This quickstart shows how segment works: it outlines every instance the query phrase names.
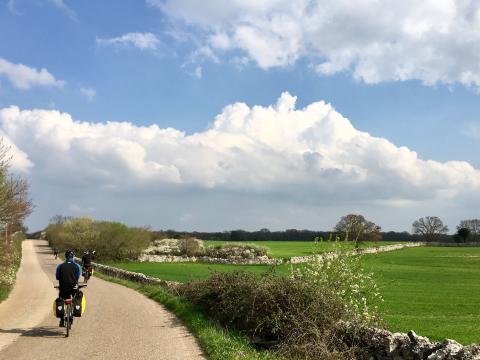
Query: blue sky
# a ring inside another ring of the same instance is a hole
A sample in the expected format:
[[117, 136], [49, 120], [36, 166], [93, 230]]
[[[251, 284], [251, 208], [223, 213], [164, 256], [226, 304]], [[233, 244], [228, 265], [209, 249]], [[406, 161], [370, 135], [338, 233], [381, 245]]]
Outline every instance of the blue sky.
[[[356, 17], [357, 9], [328, 4], [331, 24], [351, 16], [354, 31], [339, 35], [325, 24], [314, 34], [301, 27], [302, 19], [316, 26], [324, 20], [312, 9], [307, 20], [283, 1], [222, 3], [207, 0], [201, 10], [194, 1], [116, 1], [78, 2], [62, 0], [10, 0], [0, 2], [0, 58], [12, 66], [22, 64], [36, 72], [46, 69], [53, 79], [41, 83], [34, 74], [28, 86], [21, 88], [7, 74], [0, 65], [0, 109], [14, 105], [21, 110], [38, 109], [67, 113], [75, 120], [89, 123], [126, 122], [138, 127], [156, 124], [160, 128], [172, 128], [189, 135], [206, 132], [226, 106], [239, 102], [266, 107], [276, 103], [284, 91], [296, 97], [296, 110], [320, 101], [327, 102], [357, 130], [416, 152], [420, 159], [435, 161], [443, 165], [452, 160], [465, 161], [474, 169], [472, 177], [478, 176], [478, 147], [480, 140], [479, 95], [475, 49], [478, 38], [465, 45], [455, 43], [455, 37], [474, 34], [474, 24], [460, 35], [451, 23], [478, 13], [473, 5], [452, 12], [447, 0], [419, 8], [413, 1], [397, 16], [413, 26], [399, 28], [376, 19], [376, 15], [390, 10], [372, 5], [363, 18]], [[447, 200], [435, 195], [417, 204], [391, 210], [402, 219], [397, 222], [382, 215], [387, 205], [378, 205], [376, 197], [349, 202], [308, 204], [297, 197], [295, 201], [285, 200], [284, 206], [292, 211], [313, 213], [308, 221], [301, 214], [297, 218], [287, 211], [275, 215], [276, 202], [292, 196], [301, 185], [294, 181], [272, 193], [254, 188], [244, 188], [189, 182], [178, 190], [165, 185], [160, 192], [152, 191], [149, 202], [128, 196], [128, 204], [154, 212], [159, 201], [165, 201], [170, 207], [176, 200], [202, 209], [204, 191], [220, 207], [236, 199], [256, 195], [238, 211], [250, 213], [252, 208], [266, 216], [264, 222], [252, 221], [257, 215], [221, 217], [222, 213], [176, 210], [160, 219], [140, 213], [118, 212], [117, 195], [93, 184], [88, 191], [96, 194], [90, 201], [83, 201], [87, 190], [66, 182], [53, 183], [54, 173], [45, 174], [29, 151], [41, 151], [21, 144], [29, 139], [10, 134], [4, 122], [4, 134], [29, 159], [31, 166], [25, 171], [32, 184], [33, 199], [38, 205], [28, 224], [38, 229], [57, 213], [112, 218], [135, 224], [145, 221], [155, 227], [213, 229], [269, 227], [273, 228], [304, 227], [329, 229], [344, 212], [363, 211], [387, 229], [410, 230], [412, 206], [416, 215], [428, 215], [442, 203], [449, 210], [439, 211], [452, 228], [459, 216], [476, 217], [475, 208], [458, 213], [457, 206], [463, 207], [456, 194]], [[48, 188], [54, 194], [59, 192], [60, 185], [65, 197], [51, 204], [42, 192]], [[415, 196], [396, 195], [393, 189], [386, 198], [412, 200]], [[126, 193], [134, 193], [145, 185], [131, 184]], [[369, 27], [393, 34], [378, 37]], [[426, 46], [436, 55], [431, 57], [422, 53]], [[42, 129], [36, 129], [30, 139], [37, 139]], [[475, 178], [468, 186], [474, 191], [478, 185]], [[325, 212], [329, 214], [326, 221], [316, 222]], [[274, 20], [277, 16], [282, 21], [280, 31]], [[413, 195], [419, 184], [409, 183]], [[254, 30], [258, 45], [248, 36]], [[371, 50], [373, 44], [384, 44], [383, 48]], [[392, 44], [401, 44], [400, 50], [392, 50]], [[462, 186], [460, 181], [452, 180], [453, 187]], [[148, 158], [156, 156], [146, 146]], [[143, 49], [140, 41], [142, 36], [147, 36]], [[302, 0], [297, 7], [311, 6]], [[198, 161], [186, 155], [184, 161]], [[363, 53], [349, 56], [360, 48]], [[101, 205], [93, 199], [103, 198]], [[119, 137], [113, 133], [109, 139]], [[60, 165], [55, 171], [62, 173]]]

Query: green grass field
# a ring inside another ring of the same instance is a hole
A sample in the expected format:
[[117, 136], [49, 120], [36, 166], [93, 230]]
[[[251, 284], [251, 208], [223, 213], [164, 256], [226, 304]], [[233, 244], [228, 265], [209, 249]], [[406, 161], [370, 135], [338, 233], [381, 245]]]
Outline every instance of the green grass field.
[[[354, 242], [349, 241], [347, 242], [324, 241], [315, 243], [316, 242], [286, 241], [257, 241], [253, 242], [245, 242], [245, 244], [252, 244], [269, 248], [268, 254], [272, 257], [277, 258], [289, 258], [296, 256], [313, 255], [311, 254], [333, 251], [338, 247], [343, 250], [350, 250], [354, 248]], [[360, 245], [361, 248], [398, 244], [400, 242], [362, 242]], [[211, 246], [227, 244], [242, 244], [243, 242], [206, 241], [205, 241], [205, 246]]]
[[[374, 272], [385, 300], [381, 308], [382, 314], [391, 331], [407, 331], [413, 329], [419, 334], [438, 340], [452, 338], [465, 344], [480, 341], [480, 248], [460, 248], [422, 247], [364, 256], [365, 267]], [[259, 273], [266, 271], [271, 267], [259, 265], [220, 265], [193, 263], [118, 263], [114, 265], [124, 269], [168, 280], [184, 282], [208, 277], [211, 271], [230, 271], [242, 269]], [[288, 274], [290, 265], [276, 266], [276, 271], [280, 274]]]
[[423, 247], [402, 250], [365, 257], [365, 264], [367, 269], [374, 271], [385, 300], [381, 310], [386, 321], [393, 331], [407, 331], [413, 329], [419, 334], [438, 340], [446, 338], [451, 338], [466, 344], [475, 342], [480, 344], [480, 248], [455, 248]]
[[[138, 272], [150, 276], [172, 281], [187, 282], [193, 280], [208, 278], [213, 271], [229, 271], [242, 270], [251, 271], [259, 274], [269, 270], [272, 267], [265, 265], [230, 265], [216, 264], [194, 263], [150, 263], [128, 262], [126, 263], [114, 263], [109, 265], [130, 271]], [[289, 264], [274, 267], [279, 274], [287, 274], [290, 268]]]

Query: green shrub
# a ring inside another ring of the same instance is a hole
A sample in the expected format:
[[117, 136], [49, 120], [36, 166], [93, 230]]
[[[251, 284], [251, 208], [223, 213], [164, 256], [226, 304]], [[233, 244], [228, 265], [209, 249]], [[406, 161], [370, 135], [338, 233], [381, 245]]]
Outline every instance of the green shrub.
[[[248, 272], [216, 273], [208, 279], [185, 284], [180, 291], [188, 299], [200, 307], [211, 317], [227, 328], [242, 332], [259, 345], [270, 346], [281, 356], [306, 359], [344, 359], [355, 358], [357, 350], [351, 339], [355, 337], [355, 330], [367, 325], [376, 325], [380, 320], [376, 317], [372, 301], [380, 299], [378, 292], [371, 294], [376, 288], [369, 274], [364, 273], [358, 265], [360, 261], [358, 257], [353, 260], [346, 256], [339, 256], [323, 261], [312, 262], [305, 267], [294, 271], [290, 277], [281, 277], [272, 272], [261, 276]], [[340, 335], [340, 328], [346, 321], [350, 324], [347, 344]]]

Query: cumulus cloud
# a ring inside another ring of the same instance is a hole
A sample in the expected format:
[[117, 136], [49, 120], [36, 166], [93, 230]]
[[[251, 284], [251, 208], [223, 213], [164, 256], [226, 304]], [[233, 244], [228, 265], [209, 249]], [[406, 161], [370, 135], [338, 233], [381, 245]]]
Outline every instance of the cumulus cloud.
[[127, 46], [133, 46], [141, 50], [156, 50], [159, 43], [159, 39], [155, 34], [148, 32], [143, 33], [137, 32], [130, 32], [132, 33], [127, 33], [118, 37], [110, 38], [97, 38], [96, 40], [99, 45]]
[[14, 64], [0, 57], [0, 75], [6, 76], [14, 87], [21, 89], [29, 89], [34, 86], [50, 86], [62, 88], [66, 82], [60, 80], [56, 80], [54, 76], [44, 68], [40, 70], [35, 69], [22, 64]]
[[0, 137], [2, 144], [8, 149], [7, 156], [11, 159], [9, 163], [11, 170], [15, 173], [24, 174], [28, 174], [33, 166], [33, 164], [28, 157], [28, 155], [17, 147], [1, 130], [0, 133]]
[[92, 88], [86, 87], [82, 87], [81, 86], [80, 91], [89, 101], [92, 101], [96, 94], [96, 90]]
[[304, 0], [233, 1], [223, 2], [209, 0], [198, 2], [186, 0], [147, 0], [147, 4], [159, 8], [171, 18], [175, 26], [190, 30], [202, 47], [208, 46], [219, 55], [231, 51], [233, 56], [240, 50], [260, 67], [266, 69], [291, 65], [301, 58], [306, 58], [319, 73], [329, 75], [345, 71], [351, 72], [356, 79], [372, 84], [385, 81], [419, 80], [427, 85], [442, 83], [447, 85], [458, 83], [478, 89], [480, 85], [480, 52], [478, 46], [480, 42], [480, 3], [475, 1], [434, 0], [422, 1], [408, 0], [399, 2], [394, 0], [380, 1], [370, 0], [352, 1]]
[[106, 192], [143, 193], [154, 193], [172, 189], [176, 191], [191, 189], [252, 194], [288, 198], [298, 202], [317, 204], [325, 201], [347, 203], [359, 201], [404, 206], [418, 201], [450, 199], [465, 193], [477, 193], [480, 188], [480, 171], [463, 161], [438, 162], [420, 159], [414, 151], [402, 146], [397, 146], [386, 140], [355, 129], [351, 122], [336, 111], [330, 104], [320, 101], [301, 109], [295, 107], [296, 97], [284, 92], [275, 104], [267, 107], [257, 106], [250, 107], [241, 102], [226, 106], [207, 130], [190, 135], [171, 128], [162, 129], [156, 125], [140, 126], [124, 122], [91, 123], [74, 120], [69, 114], [51, 110], [22, 110], [14, 106], [0, 110], [0, 126], [5, 136], [21, 150], [35, 166], [34, 174], [45, 182], [76, 188], [96, 188]]

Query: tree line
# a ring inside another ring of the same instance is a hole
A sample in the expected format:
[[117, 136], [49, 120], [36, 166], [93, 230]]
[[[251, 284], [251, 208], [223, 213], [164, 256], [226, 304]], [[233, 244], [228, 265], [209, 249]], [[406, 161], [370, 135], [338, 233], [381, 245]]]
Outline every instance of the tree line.
[[448, 234], [448, 228], [438, 216], [428, 216], [417, 219], [412, 224], [412, 233], [406, 231], [400, 232], [391, 231], [385, 232], [381, 231], [381, 227], [373, 222], [366, 219], [362, 214], [349, 214], [342, 217], [331, 231], [315, 231], [303, 229], [288, 229], [284, 231], [274, 231], [264, 228], [257, 231], [235, 230], [219, 232], [209, 232], [165, 230], [152, 231], [152, 239], [193, 237], [203, 240], [234, 241], [252, 242], [257, 241], [305, 241], [337, 239], [341, 241], [346, 240], [352, 241], [358, 246], [361, 241], [369, 241], [414, 242], [418, 241], [435, 242], [480, 242], [480, 219], [462, 220], [457, 227], [457, 232], [453, 235]]

